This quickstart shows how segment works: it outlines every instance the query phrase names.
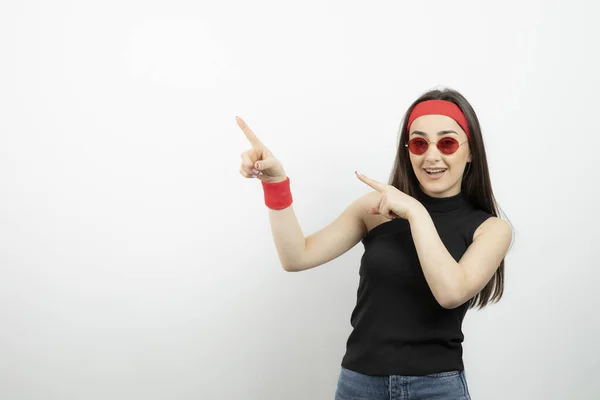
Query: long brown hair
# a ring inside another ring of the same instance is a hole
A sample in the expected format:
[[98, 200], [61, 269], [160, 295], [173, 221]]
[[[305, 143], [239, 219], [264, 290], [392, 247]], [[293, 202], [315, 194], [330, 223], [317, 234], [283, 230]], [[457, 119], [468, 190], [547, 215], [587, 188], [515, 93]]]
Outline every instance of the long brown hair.
[[[447, 89], [428, 91], [413, 102], [404, 115], [401, 126], [398, 149], [393, 169], [388, 184], [411, 196], [415, 196], [419, 183], [411, 164], [407, 149], [405, 145], [408, 141], [408, 131], [407, 126], [408, 118], [413, 109], [418, 103], [428, 100], [445, 100], [455, 103], [462, 111], [466, 118], [470, 135], [469, 145], [472, 153], [472, 162], [468, 163], [463, 174], [461, 189], [466, 199], [475, 209], [479, 209], [498, 217], [500, 209], [493, 194], [486, 156], [480, 125], [475, 112], [469, 102], [457, 90]], [[483, 289], [475, 296], [469, 300], [469, 309], [477, 306], [481, 309], [491, 302], [498, 302], [502, 297], [504, 290], [504, 267], [505, 263], [503, 259], [494, 275]]]

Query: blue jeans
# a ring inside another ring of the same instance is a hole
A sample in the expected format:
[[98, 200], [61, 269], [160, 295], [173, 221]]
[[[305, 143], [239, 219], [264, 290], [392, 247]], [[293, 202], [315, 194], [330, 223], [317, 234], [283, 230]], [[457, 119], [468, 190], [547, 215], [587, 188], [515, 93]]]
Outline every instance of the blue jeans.
[[369, 376], [342, 367], [338, 380], [335, 395], [335, 400], [462, 400], [470, 400], [465, 374], [464, 370], [444, 372], [423, 376], [405, 376], [401, 375], [381, 376]]

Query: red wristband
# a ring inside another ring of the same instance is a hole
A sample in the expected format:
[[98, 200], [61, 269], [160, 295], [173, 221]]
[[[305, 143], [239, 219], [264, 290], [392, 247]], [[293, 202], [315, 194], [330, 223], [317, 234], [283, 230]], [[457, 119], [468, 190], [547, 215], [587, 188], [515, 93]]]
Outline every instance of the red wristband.
[[264, 193], [264, 198], [266, 206], [271, 209], [278, 210], [284, 209], [288, 207], [292, 204], [293, 200], [290, 189], [290, 180], [288, 176], [285, 181], [274, 183], [269, 183], [261, 181], [263, 187]]

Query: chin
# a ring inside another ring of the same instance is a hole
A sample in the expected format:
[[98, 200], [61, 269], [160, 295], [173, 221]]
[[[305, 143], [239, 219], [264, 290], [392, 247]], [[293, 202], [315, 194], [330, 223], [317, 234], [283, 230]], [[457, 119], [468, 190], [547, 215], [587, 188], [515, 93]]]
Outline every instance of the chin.
[[434, 195], [435, 196], [443, 197], [447, 197], [446, 193], [453, 191], [453, 185], [448, 184], [448, 182], [444, 178], [436, 180], [432, 180], [425, 176], [419, 182], [424, 191]]
[[441, 197], [443, 194], [445, 192], [449, 189], [447, 188], [440, 188], [428, 186], [424, 185], [426, 186], [423, 186], [425, 192], [429, 193], [429, 194], [434, 196], [432, 197]]

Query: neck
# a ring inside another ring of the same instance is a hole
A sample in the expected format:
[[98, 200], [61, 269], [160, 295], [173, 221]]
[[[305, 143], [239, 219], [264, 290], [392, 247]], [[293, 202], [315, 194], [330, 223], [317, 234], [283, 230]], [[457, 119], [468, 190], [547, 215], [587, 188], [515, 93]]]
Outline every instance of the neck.
[[465, 197], [461, 191], [452, 195], [444, 197], [435, 197], [425, 193], [420, 186], [417, 186], [416, 199], [420, 201], [427, 210], [431, 212], [446, 212], [462, 208], [468, 204]]

